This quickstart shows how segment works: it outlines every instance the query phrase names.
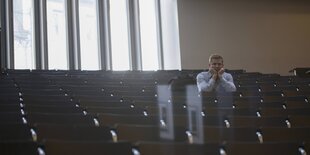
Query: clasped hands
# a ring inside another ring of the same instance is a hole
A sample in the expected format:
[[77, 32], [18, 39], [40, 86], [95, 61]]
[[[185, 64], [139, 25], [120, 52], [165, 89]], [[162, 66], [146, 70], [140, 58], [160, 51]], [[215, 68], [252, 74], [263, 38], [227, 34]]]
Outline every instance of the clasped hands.
[[215, 81], [220, 79], [221, 77], [222, 79], [222, 76], [225, 70], [226, 69], [222, 68], [218, 71], [216, 71], [216, 70], [212, 68], [209, 70], [212, 75], [212, 77]]

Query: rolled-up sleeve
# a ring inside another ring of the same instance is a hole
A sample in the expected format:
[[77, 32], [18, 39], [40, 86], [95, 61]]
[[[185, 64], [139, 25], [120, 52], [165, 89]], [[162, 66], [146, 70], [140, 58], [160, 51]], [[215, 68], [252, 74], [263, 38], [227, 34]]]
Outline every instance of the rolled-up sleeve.
[[226, 75], [221, 78], [221, 83], [222, 87], [226, 90], [224, 91], [230, 92], [234, 92], [236, 91], [236, 87], [234, 83], [233, 78], [231, 74], [224, 74]]
[[197, 82], [198, 91], [201, 92], [209, 92], [213, 90], [215, 85], [215, 80], [201, 73], [199, 74], [198, 74], [196, 78]]

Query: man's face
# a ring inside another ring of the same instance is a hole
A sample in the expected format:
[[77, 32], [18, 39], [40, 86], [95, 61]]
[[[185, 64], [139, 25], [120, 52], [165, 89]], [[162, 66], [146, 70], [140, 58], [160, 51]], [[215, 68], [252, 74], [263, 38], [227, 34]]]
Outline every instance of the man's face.
[[211, 62], [209, 64], [209, 68], [212, 69], [216, 70], [218, 72], [222, 67], [223, 69], [224, 64], [223, 66], [223, 60], [221, 59], [211, 59]]

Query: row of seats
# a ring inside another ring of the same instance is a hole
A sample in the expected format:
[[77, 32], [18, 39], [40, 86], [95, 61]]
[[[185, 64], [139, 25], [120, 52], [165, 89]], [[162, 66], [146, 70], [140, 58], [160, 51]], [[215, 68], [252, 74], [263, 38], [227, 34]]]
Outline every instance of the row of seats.
[[309, 146], [310, 109], [309, 104], [310, 79], [291, 76], [281, 76], [277, 74], [250, 73], [242, 70], [229, 70], [234, 77], [238, 92], [227, 94], [217, 94], [213, 93], [199, 94], [195, 85], [195, 76], [202, 70], [144, 71], [72, 71], [56, 70], [52, 71], [40, 70], [2, 70], [0, 84], [0, 146], [1, 154], [45, 154], [49, 155], [62, 154], [142, 154], [150, 155], [157, 154], [217, 154], [223, 155], [264, 154], [294, 154], [304, 155], [310, 151]]
[[[117, 124], [124, 124], [157, 125], [160, 123], [160, 115], [150, 115], [146, 116], [140, 115], [134, 115], [110, 113], [98, 113], [94, 115], [75, 113], [66, 114], [64, 113], [40, 113], [23, 115], [19, 113], [9, 113], [1, 112], [0, 115], [1, 116], [0, 121], [1, 125], [12, 124], [27, 124], [31, 125], [40, 124], [68, 124], [75, 125], [73, 124], [91, 125], [92, 123], [93, 126], [101, 124], [102, 125], [113, 126]], [[310, 126], [310, 118], [309, 114], [305, 115], [300, 114], [298, 115], [275, 115], [256, 117], [258, 116], [230, 115], [231, 116], [218, 114], [219, 115], [206, 115], [202, 117], [202, 125], [207, 126], [223, 127], [227, 126], [232, 127], [257, 127], [255, 128], [264, 127], [284, 127], [288, 128], [293, 127], [305, 127]], [[189, 121], [187, 115], [173, 115], [172, 117], [175, 125], [185, 126]]]
[[[116, 129], [112, 130], [108, 127], [101, 126], [95, 127], [84, 125], [36, 124], [32, 129], [28, 125], [16, 124], [9, 125], [1, 126], [1, 133], [7, 133], [5, 135], [1, 134], [1, 142], [4, 143], [6, 142], [19, 144], [21, 142], [37, 142], [38, 148], [45, 152], [46, 151], [49, 155], [49, 144], [46, 142], [55, 141], [63, 143], [67, 142], [69, 148], [72, 143], [77, 143], [84, 146], [81, 144], [90, 142], [94, 143], [102, 143], [117, 144], [127, 141], [128, 146], [135, 145], [137, 148], [142, 142], [173, 143], [187, 143], [189, 140], [185, 129], [180, 127], [174, 128], [173, 138], [171, 139], [167, 137], [158, 137], [160, 130], [158, 130], [158, 126], [136, 125], [132, 125], [120, 124], [116, 126]], [[268, 144], [277, 143], [275, 144], [290, 143], [299, 144], [300, 147], [308, 142], [310, 138], [308, 132], [310, 128], [285, 128], [273, 127], [256, 129], [254, 128], [233, 128], [211, 127], [206, 127], [202, 132], [204, 144], [216, 144], [225, 147], [229, 144], [244, 143]], [[114, 147], [115, 150], [110, 150], [115, 152], [118, 148]], [[67, 149], [65, 144], [63, 151]], [[187, 144], [191, 146], [195, 144]], [[227, 153], [231, 153], [228, 150]]]

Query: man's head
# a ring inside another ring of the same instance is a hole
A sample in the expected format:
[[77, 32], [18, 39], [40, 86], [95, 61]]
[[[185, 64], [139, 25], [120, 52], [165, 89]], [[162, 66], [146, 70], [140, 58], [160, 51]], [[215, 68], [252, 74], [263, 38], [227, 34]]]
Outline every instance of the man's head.
[[209, 58], [209, 69], [213, 69], [217, 71], [219, 71], [222, 67], [223, 69], [224, 64], [223, 63], [223, 57], [217, 54], [212, 54]]

